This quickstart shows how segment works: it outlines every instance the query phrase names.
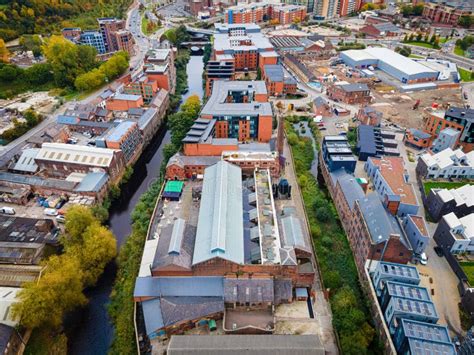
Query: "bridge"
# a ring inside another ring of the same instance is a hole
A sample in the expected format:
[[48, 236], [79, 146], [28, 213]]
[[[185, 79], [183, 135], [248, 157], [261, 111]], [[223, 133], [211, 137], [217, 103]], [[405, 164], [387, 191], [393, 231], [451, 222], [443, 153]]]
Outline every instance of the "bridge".
[[216, 30], [197, 28], [191, 27], [187, 25], [186, 26], [187, 32], [191, 34], [200, 34], [210, 36], [218, 32], [214, 31]]

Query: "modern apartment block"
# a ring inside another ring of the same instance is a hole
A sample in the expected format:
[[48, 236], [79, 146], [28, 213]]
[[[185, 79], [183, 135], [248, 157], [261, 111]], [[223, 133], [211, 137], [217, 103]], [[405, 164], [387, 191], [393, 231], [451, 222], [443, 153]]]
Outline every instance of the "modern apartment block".
[[362, 2], [361, 0], [339, 0], [338, 14], [343, 17], [352, 14], [356, 12], [360, 9]]
[[364, 165], [364, 169], [372, 181], [373, 185], [384, 205], [392, 214], [402, 217], [409, 215], [417, 215], [419, 206], [415, 193], [413, 185], [408, 182], [408, 175], [404, 165], [403, 158], [399, 157], [388, 157], [378, 158], [370, 157]]
[[156, 80], [152, 80], [147, 76], [145, 75], [132, 82], [126, 86], [125, 86], [123, 90], [124, 94], [135, 95], [139, 95], [142, 97], [144, 104], [149, 104], [160, 88]]
[[438, 137], [434, 140], [432, 144], [431, 149], [434, 153], [437, 153], [444, 150], [448, 148], [454, 149], [456, 146], [460, 136], [461, 132], [452, 128], [445, 128], [439, 132]]
[[405, 265], [395, 263], [385, 262], [379, 262], [372, 276], [373, 284], [379, 298], [381, 296], [385, 287], [388, 282], [396, 282], [415, 286], [420, 284], [420, 276], [416, 267], [415, 266]]
[[366, 161], [370, 157], [393, 156], [399, 156], [398, 143], [394, 132], [387, 130], [383, 130], [379, 127], [361, 124], [357, 129], [357, 141], [356, 150], [360, 161]]
[[254, 24], [214, 24], [217, 32], [214, 36], [212, 59], [218, 61], [233, 61], [235, 70], [238, 71], [257, 70], [257, 68], [263, 69], [263, 66], [267, 64], [277, 64], [278, 56], [268, 38], [262, 34], [259, 26]]
[[412, 248], [414, 253], [418, 255], [422, 254], [428, 245], [429, 245], [430, 239], [429, 231], [424, 218], [420, 216], [416, 215], [409, 215], [402, 221], [402, 226], [407, 237], [410, 242]]
[[98, 54], [102, 54], [106, 53], [106, 46], [103, 37], [101, 33], [97, 31], [92, 30], [90, 31], [83, 31], [80, 36], [80, 43], [83, 45], [88, 45], [93, 47], [96, 48]]
[[453, 355], [458, 354], [453, 344], [451, 341], [449, 332], [446, 326], [437, 325], [408, 319], [401, 319], [394, 335], [394, 344], [399, 354], [435, 353], [435, 352], [447, 355]]
[[[268, 93], [264, 81], [215, 81], [213, 85], [212, 95], [201, 110], [200, 117], [211, 121], [215, 121], [215, 138], [234, 138], [241, 142], [253, 141], [266, 142], [270, 140], [272, 132], [272, 108], [268, 100]], [[192, 143], [189, 138], [193, 132], [189, 132], [183, 143]]]
[[145, 62], [144, 71], [148, 76], [150, 80], [156, 80], [158, 83], [158, 87], [166, 90], [173, 94], [175, 92], [176, 82], [176, 70], [174, 61], [175, 59], [175, 54], [173, 49], [151, 49], [146, 53], [144, 61]]
[[100, 31], [103, 37], [104, 41], [106, 45], [107, 52], [113, 52], [119, 50], [119, 44], [117, 40], [116, 33], [120, 31], [125, 30], [126, 24], [124, 20], [120, 20], [115, 18], [99, 18], [98, 21]]
[[427, 112], [424, 119], [425, 131], [437, 138], [440, 132], [448, 128], [461, 132], [458, 142], [463, 148], [464, 152], [468, 152], [474, 149], [474, 109], [469, 109], [461, 107], [451, 107], [444, 112], [436, 111]]
[[453, 150], [450, 147], [438, 153], [434, 154], [424, 153], [418, 160], [416, 171], [417, 175], [422, 178], [429, 179], [470, 179], [474, 178], [474, 150], [466, 154], [461, 149]]
[[466, 252], [470, 253], [474, 252], [474, 213], [472, 213], [463, 217], [459, 218], [452, 212], [443, 216], [439, 223], [434, 235], [434, 238], [437, 244], [454, 254]]
[[235, 80], [235, 71], [234, 62], [231, 60], [224, 60], [218, 61], [210, 60], [207, 64], [205, 73], [206, 77], [206, 81], [205, 94], [207, 98], [211, 95], [213, 86], [213, 82], [217, 80]]
[[434, 23], [447, 25], [455, 27], [458, 25], [459, 18], [463, 16], [473, 16], [474, 12], [474, 5], [468, 1], [462, 1], [458, 0], [454, 1], [440, 3], [434, 2], [426, 2], [424, 5], [422, 17], [429, 19]]
[[323, 139], [321, 155], [321, 159], [325, 162], [325, 166], [329, 172], [333, 172], [342, 168], [344, 168], [346, 172], [352, 173], [354, 172], [357, 161], [348, 142], [347, 137], [339, 135], [335, 136], [325, 136]]
[[252, 23], [258, 23], [273, 20], [277, 21], [281, 25], [285, 25], [297, 22], [300, 22], [304, 20], [306, 16], [306, 6], [297, 5], [279, 4], [268, 2], [262, 2], [260, 3], [256, 3], [240, 4], [226, 9], [225, 16], [225, 23], [233, 24]]
[[431, 189], [426, 200], [425, 206], [431, 217], [436, 222], [443, 216], [452, 212], [453, 212], [459, 217], [463, 217], [472, 213], [474, 213], [474, 185], [466, 183], [465, 185], [454, 189]]

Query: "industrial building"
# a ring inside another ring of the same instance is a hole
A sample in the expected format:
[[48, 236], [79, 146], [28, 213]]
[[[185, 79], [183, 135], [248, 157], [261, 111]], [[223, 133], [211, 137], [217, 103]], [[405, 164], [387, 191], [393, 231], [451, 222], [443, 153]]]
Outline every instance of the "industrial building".
[[[225, 319], [223, 329], [226, 333], [249, 334], [268, 334], [274, 331], [274, 305], [293, 302], [297, 287], [306, 299], [314, 278], [314, 268], [311, 261], [311, 247], [306, 227], [290, 206], [281, 209], [277, 206], [272, 191], [272, 179], [269, 169], [256, 169], [250, 174], [243, 175], [240, 167], [225, 161], [220, 160], [205, 169], [203, 179], [193, 179], [182, 182], [179, 197], [160, 199], [151, 223], [134, 292], [135, 301], [140, 302], [147, 335], [151, 338], [179, 334], [188, 329], [205, 324], [211, 320]], [[257, 318], [252, 317], [253, 310], [259, 314]]]
[[345, 82], [337, 82], [337, 83], [330, 85], [327, 90], [327, 94], [329, 98], [335, 101], [340, 101], [349, 104], [358, 104], [365, 105], [370, 103], [372, 99], [368, 85], [364, 83], [362, 84], [352, 84]]
[[366, 69], [372, 67], [375, 69], [379, 69], [398, 80], [404, 84], [411, 84], [428, 82], [437, 80], [439, 73], [413, 60], [386, 48], [372, 47], [360, 50], [350, 50], [341, 52], [340, 57], [345, 64], [353, 68]]

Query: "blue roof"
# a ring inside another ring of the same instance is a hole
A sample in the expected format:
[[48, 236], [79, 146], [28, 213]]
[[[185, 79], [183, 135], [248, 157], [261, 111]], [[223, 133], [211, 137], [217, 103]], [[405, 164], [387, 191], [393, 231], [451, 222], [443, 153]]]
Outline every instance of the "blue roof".
[[308, 292], [306, 288], [297, 288], [295, 289], [296, 297], [308, 297]]
[[377, 151], [376, 147], [375, 138], [374, 127], [369, 125], [360, 125], [358, 128], [358, 137], [357, 148], [360, 153], [370, 154], [375, 155]]
[[447, 327], [445, 326], [428, 323], [406, 319], [401, 319], [401, 327], [405, 336], [409, 340], [409, 344], [412, 354], [432, 354], [436, 353], [441, 355], [456, 354], [455, 348], [451, 341]]
[[399, 282], [392, 281], [388, 281], [384, 284], [388, 292], [391, 296], [395, 296], [421, 300], [430, 301], [431, 299], [429, 292], [425, 287]]
[[79, 118], [75, 116], [63, 115], [58, 115], [57, 118], [57, 123], [60, 124], [77, 124], [80, 120]]
[[75, 191], [80, 192], [96, 192], [100, 191], [103, 186], [108, 182], [109, 178], [108, 174], [104, 172], [93, 172], [87, 174], [75, 189]]
[[386, 275], [390, 277], [404, 278], [409, 279], [420, 280], [419, 274], [417, 268], [413, 266], [402, 264], [383, 261], [378, 264], [377, 269], [382, 275]]
[[189, 277], [137, 277], [135, 284], [134, 297], [163, 297], [186, 296], [198, 296], [203, 297], [216, 296], [223, 296], [223, 277], [213, 276], [194, 276]]
[[301, 222], [297, 217], [291, 215], [281, 219], [282, 226], [282, 230], [285, 242], [285, 246], [298, 247], [302, 247], [307, 248], [307, 247], [302, 229]]
[[424, 317], [434, 318], [439, 319], [434, 303], [432, 301], [428, 301], [414, 300], [395, 296], [391, 298], [390, 303], [393, 307], [394, 312], [407, 313]]
[[161, 304], [160, 299], [156, 298], [158, 299], [153, 299], [142, 302], [142, 308], [144, 316], [145, 325], [148, 335], [152, 332], [163, 327], [164, 325], [161, 308]]
[[108, 141], [112, 141], [115, 142], [120, 141], [120, 139], [137, 123], [130, 121], [124, 121], [120, 123], [115, 127], [113, 127], [110, 131], [106, 133], [104, 138]]

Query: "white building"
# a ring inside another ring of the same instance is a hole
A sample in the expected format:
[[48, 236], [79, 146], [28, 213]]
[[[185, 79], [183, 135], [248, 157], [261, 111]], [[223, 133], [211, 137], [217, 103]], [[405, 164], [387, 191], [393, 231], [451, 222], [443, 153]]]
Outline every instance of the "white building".
[[465, 154], [461, 149], [453, 150], [450, 147], [440, 152], [432, 155], [427, 153], [422, 155], [418, 161], [416, 170], [418, 175], [424, 178], [433, 179], [447, 179], [451, 178], [460, 179], [467, 179], [474, 178], [474, 151]]
[[432, 144], [432, 150], [436, 153], [440, 152], [448, 148], [449, 148], [453, 149], [455, 146], [461, 133], [461, 132], [452, 128], [446, 128], [443, 130], [439, 132], [438, 138], [436, 138]]
[[474, 213], [461, 218], [458, 218], [453, 212], [443, 216], [443, 221], [449, 228], [449, 232], [452, 238], [453, 238], [451, 247], [450, 249], [451, 253], [474, 252]]

